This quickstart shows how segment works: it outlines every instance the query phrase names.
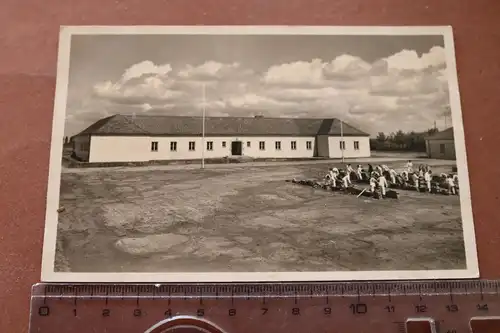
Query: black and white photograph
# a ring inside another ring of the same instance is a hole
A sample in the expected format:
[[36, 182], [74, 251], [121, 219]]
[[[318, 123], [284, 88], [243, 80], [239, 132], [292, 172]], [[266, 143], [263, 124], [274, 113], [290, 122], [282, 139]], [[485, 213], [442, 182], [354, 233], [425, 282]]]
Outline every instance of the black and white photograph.
[[70, 26], [61, 28], [57, 72], [42, 269], [42, 280], [57, 282], [207, 282], [370, 280], [398, 279], [471, 278], [479, 277], [454, 42], [451, 27], [401, 27], [131, 26]]

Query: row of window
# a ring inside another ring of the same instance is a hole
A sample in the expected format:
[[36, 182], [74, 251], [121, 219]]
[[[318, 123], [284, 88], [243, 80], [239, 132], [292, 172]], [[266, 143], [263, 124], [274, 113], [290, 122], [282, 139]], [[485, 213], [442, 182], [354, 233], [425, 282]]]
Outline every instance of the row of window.
[[[188, 144], [188, 151], [195, 151], [196, 145], [196, 141], [189, 141]], [[159, 144], [156, 140], [151, 143], [151, 151], [155, 152], [158, 151], [158, 146]], [[206, 148], [208, 151], [212, 151], [214, 147], [213, 141], [206, 141]], [[177, 151], [177, 142], [173, 140], [170, 144], [170, 151]], [[265, 150], [265, 141], [259, 141], [259, 150]], [[281, 150], [281, 141], [275, 141], [275, 150]], [[297, 141], [292, 141], [290, 146], [292, 150], [297, 150]], [[312, 141], [306, 141], [306, 150], [312, 150]], [[249, 149], [251, 146], [251, 142], [247, 140], [246, 145]], [[224, 140], [222, 143], [222, 147], [226, 147], [226, 143]]]
[[[340, 140], [339, 145], [340, 150], [345, 150], [346, 148], [345, 141], [341, 141]], [[359, 150], [360, 148], [359, 149], [360, 145], [359, 147], [359, 141], [354, 141], [353, 144], [354, 146], [354, 150]]]
[[[154, 140], [151, 144], [151, 151], [155, 152], [158, 151], [158, 142]], [[90, 147], [88, 143], [81, 143], [79, 148], [83, 151], [88, 151]], [[177, 151], [177, 142], [173, 140], [170, 144], [170, 151]], [[212, 141], [208, 141], [206, 144], [206, 148], [208, 151], [212, 151], [214, 146]], [[191, 140], [188, 144], [189, 151], [195, 151], [195, 142]], [[259, 141], [259, 150], [265, 150], [265, 141]], [[275, 150], [281, 150], [281, 141], [275, 141]], [[291, 141], [291, 150], [297, 150], [297, 141]], [[312, 150], [312, 141], [306, 141], [306, 150]], [[339, 145], [341, 150], [345, 150], [346, 148], [345, 141], [340, 141]], [[354, 150], [360, 150], [359, 141], [354, 141]], [[444, 145], [440, 145], [440, 153], [444, 153]], [[249, 149], [251, 146], [251, 142], [247, 140], [246, 145]], [[226, 143], [224, 140], [222, 143], [222, 147], [226, 147]]]

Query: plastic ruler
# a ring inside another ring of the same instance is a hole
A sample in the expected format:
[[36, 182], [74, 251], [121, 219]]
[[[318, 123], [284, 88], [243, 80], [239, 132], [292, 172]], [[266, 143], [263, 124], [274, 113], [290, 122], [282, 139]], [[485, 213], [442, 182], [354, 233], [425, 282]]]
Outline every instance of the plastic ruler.
[[32, 289], [30, 327], [30, 333], [137, 332], [158, 333], [162, 332], [192, 333], [198, 332], [211, 333], [322, 333], [500, 333], [500, 281], [460, 280], [454, 281], [369, 282], [302, 283], [202, 284], [35, 284]]

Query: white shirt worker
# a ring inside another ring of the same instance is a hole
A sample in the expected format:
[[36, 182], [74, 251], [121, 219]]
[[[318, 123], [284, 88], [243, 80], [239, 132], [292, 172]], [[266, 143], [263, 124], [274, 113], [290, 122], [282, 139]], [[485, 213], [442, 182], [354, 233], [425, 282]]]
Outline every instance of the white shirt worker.
[[424, 180], [425, 180], [428, 191], [431, 192], [431, 181], [432, 177], [430, 172], [426, 172], [424, 175]]
[[386, 178], [382, 175], [379, 178], [379, 185], [381, 189], [383, 197], [386, 193], [386, 189], [388, 185], [387, 182]]

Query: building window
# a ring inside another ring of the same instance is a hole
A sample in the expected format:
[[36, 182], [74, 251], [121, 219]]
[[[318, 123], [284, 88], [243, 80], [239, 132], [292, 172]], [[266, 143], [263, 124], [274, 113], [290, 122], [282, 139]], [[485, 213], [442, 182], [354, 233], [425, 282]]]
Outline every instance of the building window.
[[281, 150], [281, 143], [280, 141], [276, 141], [275, 144], [275, 149], [277, 150]]
[[297, 149], [297, 145], [296, 141], [291, 141], [291, 150], [295, 150]]
[[222, 143], [222, 147], [225, 148], [226, 147], [226, 143], [224, 140]]
[[343, 150], [345, 150], [345, 141], [340, 141], [339, 146], [340, 144], [340, 149]]
[[170, 151], [177, 151], [177, 142], [173, 141], [171, 142], [170, 143]]
[[207, 144], [207, 149], [208, 151], [212, 151], [213, 149], [213, 143], [212, 141], [208, 141]]
[[354, 141], [354, 150], [359, 150], [359, 141]]
[[251, 146], [251, 142], [249, 141], [248, 140], [246, 144], [249, 149]]
[[154, 141], [155, 142], [151, 142], [151, 151], [156, 152], [158, 151], [158, 142]]
[[259, 144], [259, 150], [265, 150], [265, 143], [264, 141], [260, 141]]
[[306, 149], [308, 150], [312, 150], [312, 141], [306, 141]]
[[445, 144], [440, 144], [440, 154], [445, 154]]
[[190, 141], [189, 144], [189, 151], [194, 151], [195, 149], [195, 143], [194, 141]]

